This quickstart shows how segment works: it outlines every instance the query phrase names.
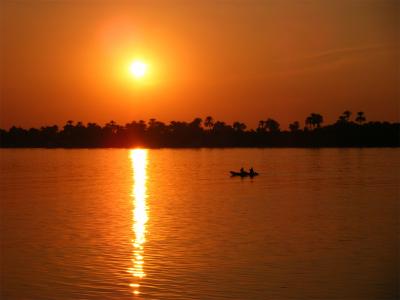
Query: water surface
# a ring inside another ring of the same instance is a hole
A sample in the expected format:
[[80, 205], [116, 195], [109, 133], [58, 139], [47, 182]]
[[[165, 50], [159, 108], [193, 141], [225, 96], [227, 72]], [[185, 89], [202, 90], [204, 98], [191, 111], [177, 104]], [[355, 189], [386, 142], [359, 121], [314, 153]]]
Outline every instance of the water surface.
[[[1, 257], [0, 290], [2, 299], [349, 299], [395, 299], [399, 297], [398, 217], [400, 154], [399, 149], [294, 149], [156, 150], [57, 150], [9, 149], [0, 151], [1, 173], [0, 189], [1, 203]], [[262, 174], [254, 179], [230, 178], [227, 171], [252, 166]]]

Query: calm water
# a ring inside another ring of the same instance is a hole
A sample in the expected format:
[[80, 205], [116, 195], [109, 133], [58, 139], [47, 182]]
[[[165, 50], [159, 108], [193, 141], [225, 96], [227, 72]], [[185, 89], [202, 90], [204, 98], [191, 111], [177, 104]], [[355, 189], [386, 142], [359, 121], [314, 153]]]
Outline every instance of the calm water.
[[[352, 299], [395, 299], [399, 297], [399, 241], [398, 237], [400, 166], [400, 149], [321, 149], [149, 150], [124, 150], [0, 150], [1, 172], [1, 253], [1, 299]], [[228, 177], [228, 171], [252, 166], [263, 175], [252, 180]]]

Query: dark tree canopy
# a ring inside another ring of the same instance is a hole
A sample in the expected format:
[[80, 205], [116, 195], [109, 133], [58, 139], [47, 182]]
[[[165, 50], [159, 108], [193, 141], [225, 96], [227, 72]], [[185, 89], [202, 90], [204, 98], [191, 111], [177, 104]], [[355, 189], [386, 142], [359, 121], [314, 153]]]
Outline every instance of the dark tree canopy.
[[351, 121], [351, 111], [345, 111], [334, 124], [323, 126], [323, 115], [316, 113], [312, 113], [305, 119], [304, 130], [301, 129], [300, 123], [296, 121], [290, 124], [288, 130], [282, 130], [278, 121], [271, 118], [260, 120], [256, 129], [249, 129], [245, 123], [236, 121], [231, 125], [219, 120], [214, 120], [213, 116], [208, 116], [203, 119], [195, 118], [190, 122], [172, 121], [168, 124], [151, 118], [148, 122], [141, 120], [121, 125], [112, 120], [103, 126], [93, 123], [84, 124], [70, 120], [60, 129], [57, 125], [26, 129], [13, 126], [8, 130], [0, 129], [0, 147], [62, 147], [69, 148], [118, 147], [256, 147], [398, 147], [400, 143], [400, 124], [384, 122], [366, 122], [365, 112], [357, 112]]

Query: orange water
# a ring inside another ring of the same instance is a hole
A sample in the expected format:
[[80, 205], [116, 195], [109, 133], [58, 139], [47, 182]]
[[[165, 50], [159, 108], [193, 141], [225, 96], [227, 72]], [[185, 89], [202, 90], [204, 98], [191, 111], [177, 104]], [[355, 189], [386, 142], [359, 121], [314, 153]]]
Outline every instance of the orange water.
[[[1, 202], [1, 276], [0, 299], [352, 299], [396, 299], [399, 295], [398, 218], [400, 151], [396, 149], [246, 149], [205, 150], [14, 150], [0, 150], [1, 174], [0, 190]], [[253, 179], [229, 178], [228, 171], [252, 167], [262, 175]]]

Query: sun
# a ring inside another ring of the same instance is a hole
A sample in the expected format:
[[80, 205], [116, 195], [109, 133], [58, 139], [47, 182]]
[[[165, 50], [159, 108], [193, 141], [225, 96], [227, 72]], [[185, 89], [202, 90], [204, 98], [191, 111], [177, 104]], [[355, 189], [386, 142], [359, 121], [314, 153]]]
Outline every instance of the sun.
[[135, 61], [131, 63], [130, 68], [129, 68], [132, 75], [136, 78], [140, 78], [144, 76], [146, 74], [147, 70], [147, 64], [141, 61]]

